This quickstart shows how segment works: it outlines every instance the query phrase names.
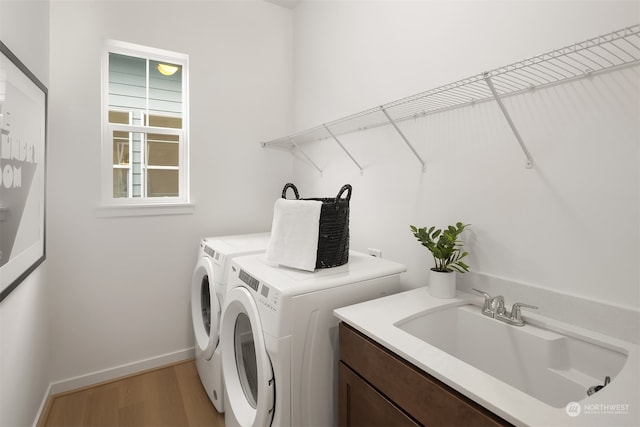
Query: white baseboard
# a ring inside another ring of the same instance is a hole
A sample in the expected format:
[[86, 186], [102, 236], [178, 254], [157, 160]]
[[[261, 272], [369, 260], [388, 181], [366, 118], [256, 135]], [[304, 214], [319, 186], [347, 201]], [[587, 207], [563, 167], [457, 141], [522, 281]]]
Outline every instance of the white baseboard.
[[36, 427], [39, 420], [43, 413], [49, 397], [53, 395], [97, 384], [156, 368], [189, 359], [194, 358], [195, 354], [195, 348], [189, 348], [174, 352], [106, 369], [55, 382], [50, 384], [45, 394], [34, 422], [33, 426]]
[[47, 405], [49, 397], [51, 394], [52, 384], [50, 383], [45, 393], [40, 406], [36, 415], [35, 419], [33, 423], [33, 427], [37, 427], [40, 420]]

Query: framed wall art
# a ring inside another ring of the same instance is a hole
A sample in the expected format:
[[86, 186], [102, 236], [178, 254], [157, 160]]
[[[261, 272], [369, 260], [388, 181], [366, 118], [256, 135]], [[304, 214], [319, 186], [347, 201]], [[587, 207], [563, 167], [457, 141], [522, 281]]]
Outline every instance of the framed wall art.
[[0, 254], [0, 302], [4, 299], [28, 277], [45, 259], [45, 187], [47, 116], [47, 89], [36, 77], [7, 47], [4, 43], [0, 42]]

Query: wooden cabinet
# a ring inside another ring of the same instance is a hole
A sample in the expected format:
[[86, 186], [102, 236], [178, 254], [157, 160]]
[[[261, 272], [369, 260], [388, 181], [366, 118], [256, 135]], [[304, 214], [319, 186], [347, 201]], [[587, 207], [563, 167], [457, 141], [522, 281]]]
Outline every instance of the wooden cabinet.
[[511, 424], [429, 375], [344, 323], [340, 323], [339, 342], [340, 351], [339, 374], [339, 423], [340, 427], [355, 426], [371, 427], [378, 426], [507, 426]]

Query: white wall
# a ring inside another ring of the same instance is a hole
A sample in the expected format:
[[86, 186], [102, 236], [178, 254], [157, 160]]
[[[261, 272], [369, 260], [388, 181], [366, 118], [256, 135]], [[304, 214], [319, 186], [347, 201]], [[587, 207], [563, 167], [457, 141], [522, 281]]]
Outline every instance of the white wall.
[[[290, 11], [258, 1], [168, 2], [109, 2], [49, 2], [0, 0], [0, 38], [49, 86], [48, 261], [0, 304], [0, 425], [31, 425], [49, 380], [58, 381], [189, 349], [192, 345], [188, 288], [199, 236], [257, 231], [269, 228], [273, 198], [278, 197], [282, 183], [293, 177], [288, 154], [258, 148], [257, 142], [290, 133], [292, 110], [298, 130], [637, 22], [638, 2], [365, 2], [302, 2], [295, 11], [295, 28]], [[381, 248], [385, 257], [407, 263], [406, 287], [423, 285], [431, 260], [409, 233], [408, 225], [446, 224], [460, 219], [474, 224], [466, 238], [473, 270], [638, 309], [640, 200], [638, 136], [638, 67], [506, 100], [508, 106], [535, 159], [534, 170], [525, 170], [519, 148], [495, 107], [488, 104], [427, 119], [404, 129], [428, 161], [426, 174], [390, 130], [358, 135], [346, 141], [366, 168], [363, 176], [336, 147], [312, 147], [311, 152], [325, 169], [322, 178], [304, 162], [294, 161], [293, 172], [303, 196], [334, 194], [345, 181], [354, 184], [351, 225], [353, 249]], [[107, 37], [191, 54], [192, 195], [197, 208], [194, 215], [97, 219], [100, 140], [100, 50]], [[161, 23], [172, 29], [181, 23], [180, 31], [165, 32]], [[449, 184], [441, 177], [453, 169]]]
[[[25, 426], [33, 424], [49, 384], [50, 337], [49, 318], [49, 307], [47, 301], [49, 282], [46, 278], [47, 262], [37, 269], [0, 303], [0, 426]], [[49, 10], [47, 1], [30, 2], [1, 0], [0, 5], [0, 39], [47, 87], [49, 79]]]
[[[292, 11], [261, 1], [182, 1], [144, 2], [134, 1], [51, 2], [50, 180], [49, 191], [49, 279], [54, 289], [51, 298], [53, 314], [52, 382], [56, 382], [166, 355], [179, 354], [193, 347], [190, 314], [190, 283], [200, 236], [266, 231], [271, 225], [273, 202], [293, 173], [290, 159], [258, 145], [265, 135], [285, 133], [291, 128], [292, 34]], [[194, 214], [125, 218], [98, 218], [100, 142], [100, 61], [104, 41], [108, 38], [186, 53], [190, 55], [191, 171], [191, 195], [196, 207]]]
[[[444, 226], [459, 221], [473, 224], [465, 239], [472, 271], [626, 307], [639, 309], [640, 212], [639, 165], [640, 70], [638, 66], [504, 100], [535, 161], [534, 169], [525, 169], [523, 154], [495, 103], [487, 103], [401, 124], [403, 129], [427, 163], [426, 173], [391, 127], [344, 136], [342, 141], [364, 167], [364, 175], [332, 141], [304, 148], [324, 172], [322, 177], [304, 160], [295, 160], [294, 178], [304, 196], [332, 195], [346, 182], [354, 186], [351, 202], [352, 249], [380, 248], [384, 257], [407, 263], [406, 288], [426, 285], [428, 269], [433, 265], [430, 255], [412, 236], [408, 224]], [[295, 10], [295, 130], [307, 128], [564, 46], [637, 23], [640, 15], [639, 2], [587, 1], [577, 2], [409, 1], [305, 1]]]

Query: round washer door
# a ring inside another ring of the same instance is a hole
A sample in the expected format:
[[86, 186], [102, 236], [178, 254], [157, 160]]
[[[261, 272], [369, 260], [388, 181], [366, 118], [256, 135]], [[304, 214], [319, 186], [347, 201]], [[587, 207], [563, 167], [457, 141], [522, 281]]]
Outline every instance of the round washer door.
[[193, 325], [196, 344], [196, 351], [200, 353], [207, 360], [211, 358], [218, 343], [219, 339], [220, 313], [220, 304], [215, 290], [215, 286], [213, 280], [213, 267], [209, 258], [205, 257], [201, 257], [196, 266], [192, 277], [191, 308]]
[[265, 345], [259, 313], [254, 299], [245, 287], [235, 287], [227, 295], [225, 301], [225, 308], [222, 315], [220, 340], [223, 370], [223, 376], [225, 380], [227, 397], [230, 408], [225, 411], [232, 411], [233, 415], [241, 426], [261, 427], [270, 425], [273, 417], [275, 388], [271, 363]]

